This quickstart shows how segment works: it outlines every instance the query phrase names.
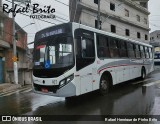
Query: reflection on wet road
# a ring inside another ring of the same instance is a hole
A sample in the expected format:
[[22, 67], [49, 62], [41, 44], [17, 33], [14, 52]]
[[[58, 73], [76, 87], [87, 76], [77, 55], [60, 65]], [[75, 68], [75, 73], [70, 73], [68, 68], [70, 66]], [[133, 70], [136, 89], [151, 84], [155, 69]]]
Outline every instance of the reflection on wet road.
[[[51, 96], [47, 96], [36, 94], [32, 92], [25, 93], [21, 94], [19, 93], [9, 96], [0, 98], [0, 109], [1, 115], [160, 115], [160, 111], [159, 110], [160, 106], [158, 106], [157, 102], [160, 102], [159, 98], [160, 92], [160, 84], [152, 85], [144, 85], [150, 83], [151, 83], [160, 79], [160, 73], [159, 71], [155, 71], [154, 73], [150, 75], [147, 79], [142, 82], [143, 81], [134, 80], [118, 85], [114, 86], [112, 91], [111, 91], [109, 95], [104, 96], [100, 96], [97, 91], [92, 93], [87, 94], [73, 99], [69, 101], [67, 101], [63, 98], [59, 98]], [[94, 122], [97, 123], [104, 123], [106, 124], [106, 122]], [[80, 116], [79, 119], [84, 117]], [[83, 123], [81, 122], [75, 122], [78, 123]], [[59, 123], [63, 123], [61, 122], [56, 122]], [[148, 122], [145, 124], [149, 124]], [[67, 122], [70, 123], [72, 122]]]

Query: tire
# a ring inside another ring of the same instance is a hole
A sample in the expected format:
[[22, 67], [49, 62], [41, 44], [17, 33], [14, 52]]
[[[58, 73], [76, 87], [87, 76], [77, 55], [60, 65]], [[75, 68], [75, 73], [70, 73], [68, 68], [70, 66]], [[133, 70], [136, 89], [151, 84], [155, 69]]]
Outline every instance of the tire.
[[143, 81], [146, 77], [146, 72], [144, 68], [142, 68], [141, 74], [141, 78]]
[[109, 93], [110, 85], [110, 81], [108, 77], [104, 75], [102, 75], [100, 82], [100, 93], [101, 95], [105, 95]]

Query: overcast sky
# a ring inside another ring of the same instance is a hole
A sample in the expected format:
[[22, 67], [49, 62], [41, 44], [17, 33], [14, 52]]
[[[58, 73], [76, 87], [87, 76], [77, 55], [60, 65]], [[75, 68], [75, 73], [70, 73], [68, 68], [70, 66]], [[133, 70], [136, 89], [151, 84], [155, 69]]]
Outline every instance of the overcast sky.
[[156, 30], [160, 30], [160, 0], [150, 0], [149, 3], [149, 10], [151, 14], [150, 13], [149, 20], [150, 24], [151, 32]]
[[[34, 36], [36, 32], [40, 30], [49, 26], [55, 25], [45, 22], [34, 19], [29, 19], [31, 18], [20, 14], [17, 14], [16, 18], [16, 22], [22, 27], [29, 24], [30, 23], [36, 23], [33, 25], [31, 25], [24, 28], [24, 29], [28, 34], [28, 42], [32, 42], [34, 40]], [[55, 0], [32, 0], [32, 3], [39, 3], [40, 5], [40, 7], [42, 7], [46, 5], [51, 5], [54, 9], [55, 7], [56, 12], [55, 13], [58, 17], [66, 19], [61, 22], [69, 22], [66, 20], [69, 20], [69, 7], [66, 5], [60, 3]], [[150, 24], [151, 32], [156, 30], [160, 30], [160, 0], [149, 0], [149, 10], [151, 14], [150, 13], [149, 20]], [[46, 19], [46, 21], [53, 23], [59, 24], [60, 22], [53, 19]], [[57, 0], [62, 2], [68, 5], [69, 0]], [[3, 3], [7, 3], [10, 4], [5, 0], [3, 0]], [[58, 18], [57, 18], [58, 20], [60, 19]], [[7, 0], [10, 1], [12, 0]]]

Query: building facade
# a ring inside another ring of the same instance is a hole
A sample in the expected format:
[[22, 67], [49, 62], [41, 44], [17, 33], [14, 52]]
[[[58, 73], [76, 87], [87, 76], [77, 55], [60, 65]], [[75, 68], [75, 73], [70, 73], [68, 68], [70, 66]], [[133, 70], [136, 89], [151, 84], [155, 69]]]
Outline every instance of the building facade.
[[6, 51], [10, 49], [11, 47], [9, 43], [5, 41], [4, 36], [5, 35], [4, 28], [5, 28], [4, 25], [5, 25], [4, 23], [8, 18], [8, 14], [2, 12], [2, 1], [0, 0], [0, 84], [4, 82], [5, 78], [6, 70], [5, 65], [6, 67], [5, 61]]
[[[100, 0], [100, 15], [101, 30], [118, 34], [119, 35], [127, 37], [133, 39], [138, 40], [142, 42], [149, 43], [149, 30], [150, 32], [149, 26], [148, 15], [149, 17], [148, 5], [148, 1], [150, 0]], [[98, 28], [98, 23], [97, 19], [98, 11], [98, 0], [70, 0], [69, 4], [70, 8], [70, 21], [79, 23], [96, 28]]]
[[[3, 13], [2, 8], [0, 10], [0, 84], [5, 82], [10, 83], [14, 82], [13, 61], [12, 59], [13, 55], [13, 45], [12, 40], [13, 36], [12, 25], [12, 18], [9, 18], [9, 16], [7, 14]], [[22, 84], [26, 83], [25, 79], [27, 78], [25, 77], [30, 63], [27, 57], [26, 57], [27, 39], [27, 34], [16, 22], [15, 27], [15, 29], [17, 32], [18, 39], [16, 41], [17, 50], [18, 64], [18, 71], [19, 83]], [[2, 2], [0, 1], [1, 6], [2, 6]], [[28, 74], [27, 75], [28, 77]]]
[[150, 44], [154, 46], [155, 48], [155, 52], [160, 52], [160, 30], [157, 30], [150, 33]]

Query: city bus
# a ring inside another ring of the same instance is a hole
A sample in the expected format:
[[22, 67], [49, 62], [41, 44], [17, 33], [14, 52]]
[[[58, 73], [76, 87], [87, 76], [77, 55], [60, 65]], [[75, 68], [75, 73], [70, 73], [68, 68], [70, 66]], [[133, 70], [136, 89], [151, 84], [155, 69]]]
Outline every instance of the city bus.
[[50, 95], [60, 97], [64, 97], [69, 98], [73, 96], [77, 96], [97, 90], [103, 95], [107, 94], [112, 86], [117, 84], [131, 80], [136, 78], [140, 78], [144, 79], [147, 75], [153, 71], [154, 60], [153, 59], [153, 49], [151, 45], [147, 44], [121, 36], [111, 33], [103, 31], [77, 23], [73, 23], [69, 23], [61, 24], [44, 29], [36, 33], [35, 38], [34, 44], [33, 63], [34, 61], [33, 70], [33, 84], [34, 92], [46, 95]]
[[156, 66], [160, 66], [160, 52], [155, 52], [154, 57], [154, 65]]

